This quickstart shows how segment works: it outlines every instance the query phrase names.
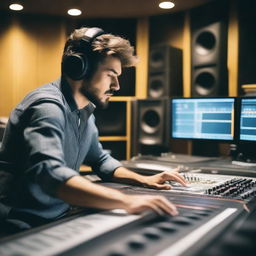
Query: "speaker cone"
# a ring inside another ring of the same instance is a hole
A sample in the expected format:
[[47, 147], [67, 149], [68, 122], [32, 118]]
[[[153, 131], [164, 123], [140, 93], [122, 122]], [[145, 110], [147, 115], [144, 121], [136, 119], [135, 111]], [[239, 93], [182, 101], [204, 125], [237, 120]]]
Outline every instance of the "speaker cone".
[[158, 113], [154, 110], [149, 110], [145, 112], [142, 117], [142, 129], [146, 132], [152, 134], [156, 132], [157, 132], [160, 122], [160, 118], [159, 113]]
[[[164, 56], [162, 51], [154, 50], [153, 49], [150, 55], [150, 67], [154, 69], [161, 69], [159, 70], [163, 69], [165, 61], [163, 60], [165, 60], [165, 56]], [[161, 47], [160, 49], [162, 50]]]
[[196, 52], [201, 55], [206, 55], [213, 50], [216, 46], [216, 40], [215, 36], [212, 32], [208, 31], [205, 31], [198, 35], [197, 39], [196, 37], [195, 50]]
[[215, 87], [216, 82], [215, 78], [212, 73], [206, 71], [201, 73], [200, 73], [196, 76], [195, 81], [195, 89], [198, 95], [206, 96], [211, 94]]
[[150, 77], [149, 82], [149, 96], [153, 98], [157, 98], [165, 96], [164, 93], [166, 88], [165, 87], [164, 76], [162, 75], [157, 75]]

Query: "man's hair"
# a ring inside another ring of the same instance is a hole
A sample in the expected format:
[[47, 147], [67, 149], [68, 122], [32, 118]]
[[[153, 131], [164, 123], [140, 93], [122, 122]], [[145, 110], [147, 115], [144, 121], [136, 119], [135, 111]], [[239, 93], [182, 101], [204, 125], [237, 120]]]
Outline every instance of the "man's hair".
[[[108, 56], [117, 57], [121, 62], [122, 67], [130, 67], [135, 66], [138, 60], [134, 53], [134, 48], [129, 41], [122, 37], [110, 34], [102, 34], [94, 39], [89, 47], [91, 47], [91, 51], [93, 54], [93, 62], [95, 63], [91, 63], [93, 67], [92, 73], [97, 67], [98, 63], [102, 62]], [[81, 49], [77, 50], [77, 45], [79, 41], [85, 39], [85, 33], [90, 28], [84, 27], [74, 30], [69, 37], [66, 43], [64, 50], [63, 56], [67, 56], [76, 53], [81, 53], [86, 54], [86, 49]]]

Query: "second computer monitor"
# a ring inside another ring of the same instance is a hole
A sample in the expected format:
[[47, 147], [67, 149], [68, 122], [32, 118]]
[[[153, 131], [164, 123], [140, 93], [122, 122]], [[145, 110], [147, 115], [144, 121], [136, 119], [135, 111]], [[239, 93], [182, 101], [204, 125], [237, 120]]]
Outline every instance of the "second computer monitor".
[[225, 98], [181, 98], [171, 99], [171, 127], [171, 138], [188, 139], [216, 140], [225, 141], [234, 141], [234, 129], [235, 107], [235, 98], [229, 97]]
[[241, 98], [240, 107], [240, 141], [245, 141], [256, 142], [256, 97], [251, 97], [253, 98]]

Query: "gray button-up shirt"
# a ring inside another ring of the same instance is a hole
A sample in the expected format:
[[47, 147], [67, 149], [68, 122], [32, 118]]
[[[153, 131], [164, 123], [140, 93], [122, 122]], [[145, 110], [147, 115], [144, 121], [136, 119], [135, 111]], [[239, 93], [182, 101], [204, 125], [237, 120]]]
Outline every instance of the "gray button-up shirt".
[[67, 211], [70, 205], [55, 197], [56, 190], [59, 185], [71, 177], [79, 174], [80, 165], [84, 163], [91, 166], [94, 171], [105, 181], [111, 178], [115, 169], [122, 164], [113, 158], [103, 150], [101, 145], [98, 140], [98, 131], [95, 125], [95, 119], [92, 113], [94, 109], [93, 103], [88, 105], [83, 109], [79, 110], [72, 96], [70, 87], [63, 78], [52, 83], [47, 84], [35, 90], [26, 96], [23, 100], [12, 112], [8, 123], [0, 152], [0, 168], [13, 172], [15, 177], [8, 200], [10, 205], [15, 216], [34, 215], [49, 220], [57, 218]]

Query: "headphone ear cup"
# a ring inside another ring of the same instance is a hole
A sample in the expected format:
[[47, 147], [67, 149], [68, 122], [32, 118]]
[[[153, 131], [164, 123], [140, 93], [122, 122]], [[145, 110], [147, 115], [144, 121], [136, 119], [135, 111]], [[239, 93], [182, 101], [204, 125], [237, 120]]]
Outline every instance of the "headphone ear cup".
[[62, 62], [62, 69], [63, 73], [69, 77], [73, 80], [82, 80], [85, 76], [88, 69], [88, 61], [86, 57], [82, 55], [76, 54], [71, 54], [73, 55], [64, 56]]
[[94, 39], [98, 36], [99, 36], [105, 33], [102, 29], [95, 27], [89, 29], [85, 32], [84, 36], [81, 40], [77, 40], [71, 44], [67, 46], [65, 46], [65, 51], [70, 52], [79, 52], [77, 53], [73, 53], [69, 55], [64, 55], [62, 61], [62, 73], [66, 75], [73, 80], [81, 80], [85, 78], [91, 72], [92, 53], [91, 44]]

